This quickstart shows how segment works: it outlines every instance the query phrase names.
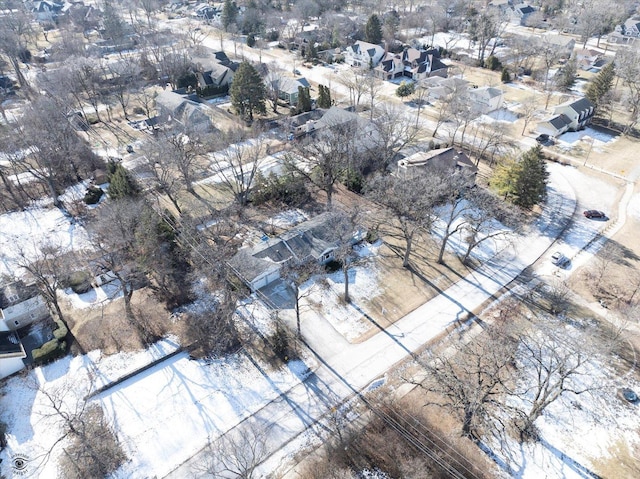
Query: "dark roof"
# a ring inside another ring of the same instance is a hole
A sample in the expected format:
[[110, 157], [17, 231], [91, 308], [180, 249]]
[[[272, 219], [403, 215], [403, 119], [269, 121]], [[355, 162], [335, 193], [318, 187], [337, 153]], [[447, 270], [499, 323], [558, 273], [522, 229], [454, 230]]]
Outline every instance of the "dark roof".
[[577, 100], [566, 105], [572, 109], [577, 113], [581, 113], [588, 110], [595, 107], [594, 106], [587, 98], [581, 98]]
[[15, 305], [39, 295], [39, 290], [35, 284], [26, 285], [21, 281], [17, 281], [2, 286], [0, 290], [0, 308], [6, 308]]
[[522, 5], [515, 8], [520, 11], [523, 15], [529, 14], [535, 12], [535, 9], [532, 7], [528, 5]]
[[558, 130], [560, 130], [565, 127], [571, 123], [570, 119], [565, 115], [564, 114], [560, 114], [553, 117], [546, 121], [549, 123], [555, 128]]
[[0, 355], [18, 356], [23, 356], [25, 352], [18, 336], [15, 332], [0, 332]]

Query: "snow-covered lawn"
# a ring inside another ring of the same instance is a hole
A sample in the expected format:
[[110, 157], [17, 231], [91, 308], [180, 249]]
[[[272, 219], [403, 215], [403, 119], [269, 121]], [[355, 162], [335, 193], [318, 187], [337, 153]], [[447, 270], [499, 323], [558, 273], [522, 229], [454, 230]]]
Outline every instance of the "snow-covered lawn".
[[[162, 477], [200, 450], [208, 443], [305, 379], [308, 369], [304, 363], [295, 360], [288, 367], [273, 371], [241, 352], [224, 359], [208, 362], [190, 360], [187, 353], [181, 353], [89, 400], [103, 406], [106, 416], [114, 427], [130, 460], [114, 477], [131, 478]], [[87, 394], [99, 387], [175, 350], [177, 344], [171, 339], [160, 342], [146, 351], [102, 357], [98, 351], [74, 358], [68, 357], [30, 372], [27, 377], [13, 377], [5, 384], [0, 402], [4, 420], [8, 426], [8, 447], [0, 456], [9, 465], [12, 454], [21, 454], [31, 459], [28, 469], [33, 473], [30, 477], [47, 478], [60, 477], [56, 472], [56, 460], [63, 452], [66, 440], [54, 446], [48, 461], [43, 456], [63, 434], [64, 428], [61, 419], [53, 415], [45, 396], [38, 388], [51, 392], [64, 393], [65, 409], [74, 409]]]
[[594, 143], [594, 147], [597, 145], [607, 144], [613, 141], [617, 138], [616, 135], [608, 133], [604, 131], [595, 129], [591, 127], [588, 127], [583, 130], [575, 132], [567, 132], [561, 135], [558, 139], [558, 143], [561, 144], [565, 143], [570, 145], [574, 145], [578, 142], [584, 139], [593, 139]]
[[65, 216], [59, 209], [44, 207], [33, 207], [23, 211], [0, 215], [0, 248], [2, 252], [0, 264], [0, 274], [12, 276], [21, 274], [17, 264], [22, 253], [29, 259], [34, 259], [37, 255], [40, 247], [47, 244], [60, 247], [63, 251], [89, 249], [89, 244], [87, 234], [84, 228]]

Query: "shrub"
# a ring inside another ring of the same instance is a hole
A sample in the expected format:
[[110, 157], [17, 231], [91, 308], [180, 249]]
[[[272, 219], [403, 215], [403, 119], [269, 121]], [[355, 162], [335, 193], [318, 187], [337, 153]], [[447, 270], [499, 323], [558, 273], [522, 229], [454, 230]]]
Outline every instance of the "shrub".
[[511, 76], [507, 68], [506, 67], [502, 69], [501, 80], [504, 83], [509, 83], [511, 80]]
[[501, 61], [496, 57], [493, 54], [486, 59], [484, 66], [489, 69], [493, 71], [497, 71], [503, 68]]
[[35, 365], [38, 365], [53, 361], [65, 355], [66, 353], [66, 341], [59, 342], [58, 339], [54, 339], [44, 344], [39, 348], [33, 350], [32, 354]]
[[97, 204], [104, 193], [102, 189], [96, 186], [89, 186], [85, 195], [83, 199], [84, 203], [90, 205]]
[[66, 337], [68, 333], [68, 329], [65, 324], [61, 321], [60, 320], [56, 320], [56, 325], [57, 323], [58, 328], [53, 331], [54, 338], [59, 341], [64, 340]]
[[269, 201], [278, 201], [290, 206], [297, 206], [305, 203], [311, 200], [311, 196], [306, 186], [304, 178], [290, 173], [280, 176], [271, 173], [267, 178], [262, 175], [257, 175], [255, 184], [256, 186], [251, 197], [252, 202], [257, 205], [265, 203]]
[[83, 271], [76, 271], [71, 273], [66, 279], [64, 286], [69, 287], [77, 294], [81, 294], [85, 293], [91, 289], [91, 281], [92, 277], [89, 272]]

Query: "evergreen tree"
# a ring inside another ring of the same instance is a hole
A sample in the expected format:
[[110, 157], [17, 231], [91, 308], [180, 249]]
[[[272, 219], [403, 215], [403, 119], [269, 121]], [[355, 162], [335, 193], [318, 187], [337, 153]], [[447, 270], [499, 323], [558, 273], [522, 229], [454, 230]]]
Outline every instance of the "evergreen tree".
[[568, 91], [575, 84], [577, 76], [577, 59], [573, 55], [565, 64], [559, 72], [557, 79], [557, 84], [558, 88], [562, 91]]
[[232, 83], [230, 89], [231, 102], [236, 112], [244, 118], [252, 122], [254, 113], [265, 114], [266, 110], [265, 102], [266, 96], [266, 88], [256, 68], [247, 62], [241, 63], [236, 72]]
[[507, 83], [511, 82], [511, 76], [507, 68], [503, 66], [501, 76], [501, 80], [503, 83]]
[[589, 85], [586, 91], [586, 98], [590, 100], [597, 108], [602, 106], [603, 100], [610, 91], [613, 85], [615, 76], [615, 64], [612, 62], [604, 66], [601, 70], [595, 77]]
[[331, 107], [331, 97], [329, 88], [323, 85], [319, 85], [319, 96], [317, 102], [318, 107], [321, 108], [326, 109]]
[[109, 181], [108, 194], [110, 198], [115, 200], [130, 197], [134, 197], [138, 195], [140, 190], [136, 182], [125, 168], [119, 163], [111, 163], [109, 169], [113, 171], [109, 176]]
[[542, 155], [542, 149], [539, 145], [525, 152], [518, 161], [508, 160], [499, 165], [491, 180], [491, 185], [495, 192], [519, 206], [529, 209], [546, 198], [546, 188], [549, 174], [547, 170], [545, 161]]
[[402, 81], [400, 85], [397, 89], [396, 91], [396, 95], [401, 98], [403, 98], [407, 97], [411, 95], [415, 92], [415, 84], [412, 82], [408, 82]]
[[305, 88], [301, 86], [298, 86], [298, 101], [297, 106], [298, 112], [307, 112], [311, 110], [311, 101], [310, 97], [309, 88]]
[[365, 27], [365, 37], [366, 41], [373, 44], [377, 44], [381, 43], [383, 37], [382, 26], [380, 20], [376, 14], [372, 14], [369, 18]]
[[230, 25], [236, 22], [238, 10], [235, 4], [232, 0], [225, 0], [221, 16], [221, 22], [226, 32]]
[[251, 47], [251, 48], [255, 46], [256, 42], [255, 36], [253, 33], [249, 33], [247, 36], [246, 42], [247, 46]]
[[308, 61], [312, 61], [318, 58], [318, 53], [316, 45], [315, 47], [315, 42], [310, 42], [309, 46], [306, 53], [306, 57]]

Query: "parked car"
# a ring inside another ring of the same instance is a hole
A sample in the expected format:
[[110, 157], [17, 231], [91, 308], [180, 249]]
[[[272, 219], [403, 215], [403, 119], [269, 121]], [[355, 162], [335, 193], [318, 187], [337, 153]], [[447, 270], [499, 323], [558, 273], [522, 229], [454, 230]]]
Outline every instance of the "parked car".
[[553, 264], [561, 268], [565, 268], [569, 266], [571, 260], [560, 252], [554, 252], [552, 256], [551, 255], [551, 260]]
[[631, 403], [635, 403], [638, 401], [638, 397], [636, 393], [632, 390], [628, 388], [623, 388], [618, 390], [618, 394], [622, 397], [621, 398]]
[[540, 134], [537, 138], [536, 136], [536, 141], [540, 144], [545, 146], [549, 146], [554, 144], [554, 140], [547, 134]]
[[587, 210], [583, 212], [583, 213], [586, 218], [593, 219], [606, 219], [607, 217], [605, 213], [601, 211], [597, 210]]

